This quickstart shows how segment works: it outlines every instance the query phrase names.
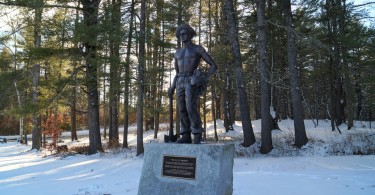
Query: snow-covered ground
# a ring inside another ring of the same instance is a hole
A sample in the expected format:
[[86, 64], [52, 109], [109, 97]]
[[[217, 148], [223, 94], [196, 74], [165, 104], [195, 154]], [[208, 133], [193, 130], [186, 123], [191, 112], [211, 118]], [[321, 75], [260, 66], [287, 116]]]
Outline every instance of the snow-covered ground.
[[[263, 155], [258, 152], [259, 148], [260, 121], [253, 121], [254, 131], [258, 142], [249, 148], [243, 148], [239, 146], [240, 141], [242, 135], [240, 123], [236, 123], [235, 132], [224, 133], [221, 122], [218, 120], [218, 129], [219, 139], [232, 141], [236, 143], [236, 157], [234, 161], [234, 195], [260, 194], [295, 194], [314, 195], [319, 194], [340, 195], [351, 194], [375, 195], [375, 155], [350, 155], [372, 149], [373, 145], [369, 145], [366, 140], [375, 140], [375, 129], [370, 129], [368, 123], [357, 122], [355, 129], [348, 131], [342, 126], [340, 135], [337, 131], [331, 132], [328, 121], [320, 121], [318, 127], [314, 127], [311, 121], [305, 121], [308, 136], [310, 141], [303, 149], [296, 149], [290, 143], [293, 138], [293, 123], [290, 119], [279, 123], [281, 131], [273, 131], [273, 142], [275, 149], [269, 154]], [[49, 150], [37, 151], [30, 151], [30, 146], [21, 145], [14, 142], [0, 144], [0, 194], [35, 194], [39, 195], [50, 194], [56, 195], [77, 194], [93, 195], [102, 194], [137, 194], [139, 181], [143, 162], [143, 156], [135, 156], [135, 150], [134, 145], [131, 149], [111, 151], [109, 150], [104, 153], [89, 156], [85, 155], [74, 155], [70, 156], [52, 155]], [[82, 130], [80, 142], [69, 142], [68, 137], [64, 140], [68, 147], [87, 143], [86, 133]], [[146, 144], [153, 136], [153, 131], [147, 131], [144, 136]], [[136, 137], [134, 133], [129, 134], [129, 144], [135, 145]], [[211, 141], [213, 136], [212, 124], [208, 128], [208, 137]], [[161, 141], [166, 131], [162, 131], [159, 135]], [[131, 126], [130, 131], [136, 129]]]

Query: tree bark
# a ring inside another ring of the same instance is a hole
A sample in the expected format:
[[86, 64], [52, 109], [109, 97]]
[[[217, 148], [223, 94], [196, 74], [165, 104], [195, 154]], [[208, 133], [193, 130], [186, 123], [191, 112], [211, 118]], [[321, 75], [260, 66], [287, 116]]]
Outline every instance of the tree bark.
[[336, 105], [336, 124], [337, 126], [342, 124], [344, 120], [344, 103], [342, 75], [342, 67], [341, 63], [342, 59], [340, 53], [342, 48], [341, 47], [340, 39], [341, 33], [339, 28], [340, 8], [341, 0], [332, 0], [332, 18], [332, 31], [334, 36], [332, 37], [334, 50], [333, 50], [335, 71], [334, 74], [336, 75], [335, 79], [335, 94], [337, 95], [335, 103]]
[[110, 147], [119, 145], [119, 140], [118, 117], [118, 109], [119, 93], [120, 81], [119, 76], [120, 78], [119, 72], [120, 68], [120, 54], [121, 32], [121, 10], [122, 0], [112, 0], [112, 12], [111, 16], [112, 26], [113, 27], [112, 32], [109, 32], [110, 36], [110, 79], [109, 103], [110, 109], [110, 117], [109, 140], [109, 145]]
[[241, 118], [244, 136], [244, 142], [241, 144], [245, 147], [248, 147], [254, 143], [255, 143], [255, 138], [251, 123], [249, 108], [246, 89], [245, 84], [245, 78], [243, 74], [242, 62], [239, 43], [238, 38], [238, 31], [236, 25], [235, 15], [235, 11], [233, 5], [233, 0], [225, 0], [225, 6], [227, 11], [228, 27], [231, 46], [234, 63], [234, 67], [233, 67], [237, 85], [237, 91], [239, 99], [240, 107]]
[[[71, 115], [71, 140], [78, 140], [77, 131], [76, 111], [77, 97], [77, 61], [75, 60], [73, 60], [73, 69], [74, 73], [73, 78], [73, 89], [72, 96]], [[74, 25], [75, 23], [75, 28], [77, 28], [78, 23], [79, 19], [79, 12], [80, 11], [76, 10], [75, 20]], [[77, 43], [75, 40], [74, 45], [74, 47], [77, 48]], [[77, 33], [77, 29], [73, 30]]]
[[133, 27], [134, 11], [134, 7], [135, 5], [134, 0], [132, 0], [131, 5], [130, 20], [129, 25], [129, 29], [127, 45], [127, 50], [125, 66], [125, 80], [124, 99], [124, 125], [123, 144], [123, 148], [127, 148], [128, 146], [128, 136], [129, 116], [129, 97], [130, 77], [130, 55], [132, 43]]
[[137, 111], [137, 155], [143, 154], [144, 152], [143, 141], [143, 102], [144, 82], [145, 54], [145, 32], [146, 28], [145, 24], [146, 16], [146, 0], [142, 0], [141, 3], [140, 24], [139, 45], [139, 54], [138, 61], [139, 59], [138, 72], [138, 90]]
[[295, 39], [294, 30], [292, 26], [292, 18], [291, 5], [290, 0], [285, 0], [285, 8], [284, 6], [286, 24], [287, 34], [288, 59], [288, 61], [290, 74], [291, 90], [292, 101], [294, 121], [295, 135], [295, 144], [297, 147], [301, 147], [307, 143], [308, 141], [306, 134], [304, 122], [304, 115], [302, 103], [301, 88], [299, 82], [298, 73], [297, 60]]
[[[34, 109], [32, 119], [32, 123], [33, 127], [32, 132], [32, 149], [35, 149], [40, 150], [41, 146], [42, 133], [41, 130], [41, 122], [40, 115], [38, 110], [39, 94], [39, 82], [40, 70], [40, 66], [36, 61], [32, 68], [32, 103], [34, 107]], [[41, 24], [43, 8], [39, 7], [40, 8], [35, 8], [34, 30], [34, 47], [36, 48], [40, 48], [41, 46]], [[38, 3], [43, 4], [43, 1], [39, 0]]]
[[326, 5], [327, 19], [328, 39], [330, 51], [329, 57], [330, 71], [330, 90], [329, 94], [330, 98], [330, 107], [329, 112], [331, 120], [331, 128], [333, 132], [336, 128], [337, 116], [337, 94], [336, 90], [337, 74], [337, 61], [335, 53], [336, 49], [337, 51], [337, 46], [335, 43], [336, 30], [337, 26], [336, 21], [334, 9], [333, 10], [334, 5], [333, 0], [326, 0]]
[[101, 139], [99, 121], [99, 108], [98, 85], [98, 74], [97, 51], [97, 36], [98, 36], [96, 27], [98, 23], [98, 8], [101, 0], [81, 0], [83, 7], [84, 23], [86, 27], [85, 32], [87, 32], [83, 36], [84, 41], [83, 46], [83, 53], [86, 59], [86, 84], [88, 92], [88, 117], [89, 139], [89, 154], [94, 154], [102, 150], [102, 146]]
[[[24, 133], [23, 119], [22, 114], [19, 117], [19, 132], [20, 138], [19, 136], [20, 142], [20, 143], [24, 143], [23, 133]], [[16, 92], [18, 105], [20, 109], [22, 109], [21, 96], [21, 95], [18, 88], [17, 84], [17, 80], [14, 81], [14, 85]], [[18, 34], [14, 33], [13, 37], [14, 43], [14, 54], [16, 57], [17, 53], [17, 35]], [[17, 60], [15, 56], [14, 59], [14, 71], [17, 71]], [[15, 32], [16, 30], [17, 29], [12, 27], [12, 30]]]
[[77, 74], [75, 70], [76, 70], [77, 63], [75, 62], [74, 61], [74, 66], [73, 87], [72, 97], [71, 114], [71, 141], [76, 140], [78, 140], [77, 132], [76, 113], [76, 108], [77, 90], [76, 88], [77, 84]]
[[[223, 99], [222, 104], [223, 110], [224, 124], [225, 130], [226, 132], [230, 131], [234, 131], [233, 125], [234, 123], [234, 106], [235, 108], [234, 100], [235, 94], [234, 96], [233, 89], [233, 72], [231, 67], [232, 65], [229, 59], [228, 58], [230, 57], [225, 57], [223, 60], [222, 64], [223, 68], [218, 70], [223, 73], [223, 77], [224, 83], [222, 86], [222, 91]], [[227, 48], [228, 48], [229, 42], [229, 37], [227, 17], [227, 13], [226, 9], [223, 5], [222, 8], [222, 19], [221, 23], [222, 27], [223, 30], [222, 30], [219, 43], [221, 43], [223, 49], [223, 53], [230, 53]]]
[[[341, 50], [340, 48], [343, 67], [344, 76], [345, 96], [346, 100], [345, 103], [346, 107], [347, 125], [348, 130], [350, 130], [353, 126], [353, 111], [354, 105], [353, 107], [354, 96], [353, 98], [354, 93], [352, 81], [353, 80], [348, 62], [348, 55], [347, 48], [345, 44], [341, 44]], [[341, 35], [341, 40], [346, 40], [346, 27], [345, 23], [346, 17], [346, 0], [342, 0], [342, 5], [340, 1], [339, 2], [339, 10], [340, 8], [339, 17], [339, 27]]]
[[161, 49], [162, 45], [160, 44], [162, 36], [161, 33], [160, 29], [162, 17], [162, 10], [163, 2], [159, 0], [157, 0], [156, 3], [156, 17], [154, 22], [153, 45], [153, 59], [152, 66], [153, 70], [150, 74], [152, 79], [150, 83], [151, 85], [151, 100], [150, 102], [152, 107], [151, 111], [151, 115], [150, 119], [151, 123], [151, 127], [153, 127], [154, 131], [154, 136], [155, 140], [157, 138], [157, 134], [159, 130], [159, 106], [158, 108], [159, 102], [159, 89], [159, 79], [163, 72], [159, 70], [158, 66], [162, 66], [162, 64], [160, 64], [160, 56], [164, 54], [162, 52], [161, 54]]
[[[217, 128], [216, 120], [215, 101], [216, 94], [215, 93], [216, 75], [214, 75], [213, 78], [211, 86], [211, 108], [212, 118], [214, 126], [214, 134], [215, 140], [217, 143], [218, 139]], [[208, 35], [208, 41], [209, 45], [208, 50], [210, 54], [212, 50], [212, 34], [211, 9], [211, 0], [209, 0], [208, 3], [208, 28], [209, 26]], [[206, 140], [206, 120], [205, 118], [204, 140]], [[204, 110], [205, 108], [205, 102], [204, 105]], [[206, 102], [206, 101], [207, 100], [203, 101]]]
[[164, 16], [163, 18], [164, 13], [163, 10], [164, 6], [164, 2], [159, 0], [157, 3], [157, 10], [158, 20], [156, 20], [160, 23], [161, 21], [162, 29], [161, 42], [164, 44], [160, 46], [161, 53], [158, 54], [158, 62], [160, 67], [161, 65], [161, 71], [159, 71], [159, 73], [157, 81], [157, 93], [156, 104], [155, 129], [154, 138], [156, 139], [159, 131], [160, 121], [160, 112], [162, 108], [161, 105], [162, 96], [164, 79], [165, 63], [165, 44], [164, 46], [165, 40], [165, 33]]
[[272, 133], [271, 133], [273, 125], [272, 119], [270, 113], [271, 99], [270, 92], [271, 92], [269, 83], [270, 79], [269, 72], [269, 67], [266, 61], [267, 56], [266, 55], [266, 40], [265, 17], [265, 0], [257, 0], [257, 15], [258, 37], [258, 52], [259, 58], [258, 67], [260, 75], [261, 81], [260, 80], [261, 96], [261, 147], [260, 152], [264, 154], [268, 153], [273, 149], [272, 142]]

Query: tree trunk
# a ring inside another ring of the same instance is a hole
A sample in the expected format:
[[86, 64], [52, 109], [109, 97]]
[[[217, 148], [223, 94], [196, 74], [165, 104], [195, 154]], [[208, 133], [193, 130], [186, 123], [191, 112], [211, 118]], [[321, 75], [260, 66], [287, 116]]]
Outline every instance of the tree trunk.
[[[233, 74], [230, 60], [226, 57], [221, 64], [222, 64], [222, 69], [218, 70], [223, 73], [223, 77], [224, 83], [221, 90], [222, 92], [223, 98], [222, 102], [223, 110], [224, 124], [225, 130], [226, 132], [230, 131], [234, 131], [233, 125], [234, 123], [234, 107], [235, 107], [234, 103], [233, 82]], [[220, 47], [224, 49], [223, 53], [229, 53], [227, 49], [226, 49], [229, 44], [229, 36], [227, 18], [226, 16], [227, 14], [226, 10], [224, 6], [222, 6], [222, 21], [221, 23], [223, 31], [221, 33], [219, 44], [220, 43], [224, 46]]]
[[151, 77], [152, 79], [150, 83], [151, 85], [151, 102], [150, 102], [152, 107], [150, 120], [152, 124], [150, 125], [153, 127], [154, 131], [154, 138], [157, 138], [157, 134], [159, 130], [159, 114], [158, 101], [159, 97], [158, 93], [159, 81], [160, 75], [164, 73], [158, 69], [159, 66], [163, 66], [160, 63], [160, 56], [164, 54], [162, 52], [161, 54], [161, 49], [162, 45], [160, 44], [161, 40], [161, 34], [160, 29], [162, 16], [162, 7], [163, 1], [159, 0], [157, 0], [156, 3], [156, 18], [154, 22], [153, 44], [153, 60], [152, 65], [153, 69], [151, 73]]
[[[71, 140], [78, 140], [77, 131], [76, 109], [77, 103], [77, 61], [75, 60], [73, 60], [73, 72], [73, 90], [72, 94], [71, 113]], [[75, 23], [75, 27], [74, 31], [77, 32], [77, 27], [79, 20], [79, 10], [76, 10], [75, 20], [74, 25]], [[74, 45], [74, 47], [77, 48], [78, 46], [77, 42], [75, 40]], [[80, 2], [78, 2], [78, 6], [80, 6]]]
[[[212, 104], [211, 102], [212, 110], [212, 118], [214, 125], [214, 131], [215, 141], [217, 142], [219, 141], [217, 131], [216, 117], [215, 108], [215, 95], [216, 97], [215, 90], [215, 85], [212, 85]], [[214, 76], [214, 82], [212, 83], [215, 83], [215, 79], [216, 80]]]
[[84, 41], [82, 49], [86, 59], [86, 84], [88, 92], [88, 117], [89, 139], [89, 154], [94, 154], [102, 150], [102, 146], [101, 139], [99, 121], [99, 108], [98, 85], [98, 74], [97, 51], [97, 35], [98, 37], [96, 26], [98, 22], [98, 8], [101, 0], [81, 0], [83, 7], [84, 23], [86, 27], [86, 32], [83, 36]]
[[[19, 117], [19, 135], [20, 143], [24, 143], [23, 132], [24, 131], [23, 127], [23, 122], [22, 113]], [[17, 80], [14, 81], [14, 86], [16, 91], [17, 99], [19, 108], [22, 109], [21, 96], [21, 95], [18, 88], [17, 84]], [[14, 54], [16, 57], [17, 53], [17, 39], [16, 37], [17, 35], [18, 34], [14, 33], [13, 37], [14, 43]], [[14, 71], [16, 72], [18, 68], [17, 67], [17, 61], [15, 56], [14, 59]], [[13, 30], [15, 31], [15, 29]]]
[[335, 37], [335, 30], [336, 26], [335, 17], [334, 10], [333, 12], [332, 0], [326, 0], [326, 5], [327, 19], [328, 39], [330, 51], [329, 57], [330, 71], [330, 89], [329, 93], [330, 97], [330, 107], [329, 112], [331, 120], [331, 128], [333, 132], [336, 128], [335, 129], [336, 123], [336, 114], [337, 108], [336, 110], [337, 104], [336, 105], [337, 100], [336, 89], [335, 82], [337, 81], [336, 79], [337, 73], [336, 75], [337, 70], [335, 56], [333, 51], [337, 49], [332, 49], [335, 45], [334, 41]]
[[73, 84], [72, 100], [71, 111], [71, 141], [76, 140], [78, 140], [77, 132], [76, 119], [76, 110], [77, 88], [77, 74], [76, 70], [77, 64], [78, 63], [74, 62], [74, 67]]
[[32, 93], [32, 102], [35, 107], [34, 110], [35, 108], [32, 118], [32, 122], [33, 126], [32, 133], [32, 149], [36, 149], [38, 150], [40, 149], [42, 145], [41, 144], [42, 135], [41, 128], [41, 124], [40, 115], [36, 109], [37, 109], [38, 104], [39, 82], [40, 68], [39, 64], [34, 64], [33, 67], [33, 75], [32, 84], [33, 88]]
[[121, 10], [122, 0], [112, 0], [112, 11], [111, 18], [113, 30], [112, 32], [109, 32], [110, 36], [110, 79], [109, 103], [110, 109], [110, 118], [109, 141], [109, 145], [110, 147], [119, 145], [119, 141], [118, 118], [118, 108], [120, 80], [119, 70], [120, 62], [120, 53], [121, 31]]
[[[32, 131], [32, 149], [37, 149], [38, 151], [41, 147], [42, 132], [41, 131], [41, 123], [40, 116], [38, 112], [39, 92], [39, 82], [40, 70], [40, 66], [36, 61], [32, 69], [32, 103], [34, 107], [34, 109], [32, 119], [33, 130]], [[41, 46], [41, 24], [43, 8], [39, 7], [35, 9], [34, 30], [34, 47], [36, 48], [40, 48]], [[44, 2], [39, 0], [39, 4]]]
[[146, 28], [145, 24], [146, 16], [146, 0], [142, 0], [141, 3], [140, 25], [139, 44], [139, 54], [138, 61], [139, 59], [138, 72], [138, 86], [137, 119], [137, 155], [143, 154], [144, 152], [143, 141], [143, 102], [144, 82], [145, 54], [145, 32]]
[[[348, 54], [347, 49], [345, 44], [341, 44], [341, 54], [343, 65], [344, 76], [345, 76], [344, 80], [346, 100], [345, 102], [347, 113], [346, 111], [348, 131], [349, 130], [353, 127], [353, 111], [354, 105], [353, 107], [354, 96], [353, 98], [354, 93], [352, 81], [352, 77], [348, 62], [348, 58], [347, 60]], [[339, 27], [341, 35], [341, 40], [346, 40], [346, 27], [345, 23], [346, 17], [346, 0], [345, 0], [341, 2], [344, 3], [342, 4], [340, 3], [339, 7], [340, 11], [339, 18]]]
[[333, 7], [332, 14], [332, 18], [333, 48], [334, 48], [333, 53], [335, 70], [334, 74], [336, 75], [335, 78], [335, 86], [336, 102], [335, 100], [336, 108], [336, 124], [337, 126], [342, 124], [344, 120], [344, 108], [343, 85], [341, 73], [342, 72], [342, 68], [341, 61], [342, 61], [340, 51], [341, 50], [340, 35], [341, 35], [339, 27], [340, 8], [341, 0], [332, 0], [332, 9]]
[[125, 80], [124, 99], [124, 125], [123, 144], [123, 148], [127, 148], [128, 146], [128, 136], [129, 116], [129, 97], [130, 73], [130, 56], [132, 41], [133, 26], [134, 12], [134, 7], [135, 5], [134, 0], [132, 0], [131, 5], [130, 20], [129, 25], [129, 29], [127, 45], [127, 49], [125, 67]]
[[[215, 98], [216, 96], [215, 91], [216, 79], [216, 75], [214, 75], [213, 78], [211, 85], [211, 108], [212, 118], [214, 126], [214, 135], [216, 143], [218, 141], [217, 126], [216, 122], [215, 103]], [[211, 0], [209, 0], [208, 3], [208, 28], [209, 26], [208, 35], [208, 41], [209, 45], [208, 48], [208, 52], [211, 53], [212, 49], [212, 32], [211, 13]], [[206, 138], [206, 132], [207, 128], [205, 127], [204, 138], [205, 140]], [[203, 103], [205, 109], [205, 104], [206, 100]], [[205, 120], [205, 125], [206, 126], [206, 121]]]
[[[106, 82], [107, 76], [103, 76], [102, 80], [103, 90], [103, 95], [102, 93], [103, 99], [102, 103], [103, 111], [103, 118], [102, 122], [103, 128], [103, 138], [106, 139], [107, 139], [107, 117], [108, 113], [107, 110], [111, 110], [106, 107], [108, 106], [107, 103]], [[105, 58], [103, 63], [102, 74], [106, 75], [107, 63], [107, 59]], [[105, 54], [107, 57], [108, 53], [108, 46], [105, 46]], [[110, 114], [110, 111], [109, 112]]]
[[244, 141], [242, 144], [245, 148], [255, 143], [255, 138], [251, 123], [249, 108], [246, 90], [245, 83], [245, 78], [243, 74], [242, 62], [241, 58], [240, 47], [238, 39], [238, 31], [236, 26], [235, 13], [236, 13], [234, 9], [232, 0], [225, 0], [225, 6], [227, 11], [228, 27], [231, 46], [234, 63], [234, 73], [236, 78], [237, 86], [237, 91], [239, 99], [240, 107], [241, 118], [243, 129], [244, 137]]
[[261, 147], [260, 152], [264, 154], [268, 153], [273, 149], [272, 142], [272, 132], [271, 134], [273, 124], [272, 119], [270, 113], [271, 100], [270, 93], [270, 85], [268, 82], [270, 81], [269, 72], [269, 67], [266, 61], [267, 56], [266, 55], [266, 40], [265, 17], [265, 0], [257, 0], [257, 15], [258, 37], [258, 48], [259, 58], [258, 67], [261, 79], [260, 83], [261, 93]]
[[302, 103], [301, 88], [299, 82], [298, 74], [297, 59], [295, 43], [294, 30], [292, 26], [292, 16], [290, 0], [285, 0], [285, 7], [284, 7], [286, 23], [287, 35], [288, 57], [289, 71], [290, 73], [291, 91], [293, 110], [294, 121], [295, 135], [295, 145], [298, 147], [305, 145], [308, 141], [306, 134], [304, 122], [303, 109]]
[[[162, 108], [161, 105], [162, 96], [164, 79], [165, 63], [165, 45], [163, 44], [160, 49], [161, 49], [161, 53], [159, 53], [158, 58], [159, 66], [161, 66], [161, 70], [158, 77], [157, 82], [157, 92], [155, 122], [155, 129], [154, 138], [156, 139], [159, 131], [160, 121], [160, 112]], [[162, 20], [161, 22], [162, 28], [162, 34], [161, 38], [162, 38], [161, 42], [165, 44], [165, 30], [164, 19], [161, 17], [165, 14], [163, 12], [163, 8], [164, 6], [163, 1], [158, 1], [157, 3], [157, 7], [158, 13], [157, 13], [159, 20]]]

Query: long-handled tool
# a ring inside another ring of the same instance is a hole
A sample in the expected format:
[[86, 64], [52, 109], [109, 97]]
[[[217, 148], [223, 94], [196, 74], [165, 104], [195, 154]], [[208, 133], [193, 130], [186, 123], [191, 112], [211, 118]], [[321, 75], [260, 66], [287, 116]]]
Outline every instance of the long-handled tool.
[[169, 135], [164, 135], [164, 140], [166, 143], [171, 142], [176, 142], [177, 138], [177, 135], [174, 135], [173, 132], [173, 97], [169, 97], [169, 123], [170, 121], [169, 125], [170, 127], [169, 131]]

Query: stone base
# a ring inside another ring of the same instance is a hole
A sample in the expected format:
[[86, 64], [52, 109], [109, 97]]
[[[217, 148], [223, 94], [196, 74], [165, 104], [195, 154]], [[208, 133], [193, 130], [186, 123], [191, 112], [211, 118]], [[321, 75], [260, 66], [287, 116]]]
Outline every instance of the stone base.
[[166, 143], [147, 143], [145, 147], [144, 162], [142, 170], [138, 193], [140, 195], [167, 195], [169, 194], [174, 195], [178, 194], [183, 195], [200, 194], [211, 195], [225, 195], [232, 194], [233, 190], [233, 172], [234, 148], [234, 144], [182, 144]]

